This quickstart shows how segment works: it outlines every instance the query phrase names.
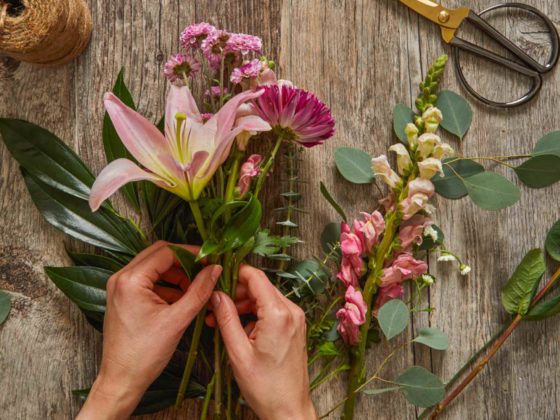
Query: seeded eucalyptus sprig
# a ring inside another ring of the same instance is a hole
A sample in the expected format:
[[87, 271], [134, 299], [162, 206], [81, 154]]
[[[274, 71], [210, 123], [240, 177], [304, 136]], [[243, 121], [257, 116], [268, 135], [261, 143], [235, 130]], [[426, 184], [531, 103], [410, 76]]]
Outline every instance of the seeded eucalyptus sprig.
[[434, 106], [437, 100], [437, 93], [440, 81], [445, 69], [448, 59], [448, 55], [444, 54], [439, 57], [436, 60], [430, 68], [424, 81], [420, 82], [420, 93], [415, 102], [417, 109], [422, 113], [430, 106]]

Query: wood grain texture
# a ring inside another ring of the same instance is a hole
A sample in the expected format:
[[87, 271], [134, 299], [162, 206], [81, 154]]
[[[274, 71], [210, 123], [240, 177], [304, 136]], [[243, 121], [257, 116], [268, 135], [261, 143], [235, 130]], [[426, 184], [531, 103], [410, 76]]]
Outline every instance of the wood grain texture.
[[[90, 0], [94, 26], [93, 38], [85, 54], [68, 66], [44, 69], [3, 59], [0, 75], [0, 115], [28, 119], [56, 133], [84, 158], [96, 173], [105, 165], [101, 143], [102, 93], [110, 89], [121, 66], [126, 67], [126, 79], [142, 113], [155, 120], [163, 113], [165, 81], [161, 72], [165, 58], [177, 48], [179, 30], [193, 21], [208, 21], [234, 31], [261, 35], [267, 52], [279, 62], [281, 75], [314, 92], [331, 106], [337, 120], [337, 136], [324, 147], [318, 147], [305, 154], [300, 173], [310, 181], [304, 187], [304, 206], [310, 213], [299, 217], [306, 246], [298, 248], [301, 255], [319, 254], [318, 236], [324, 224], [337, 218], [319, 195], [318, 180], [323, 180], [351, 215], [374, 207], [374, 189], [353, 186], [340, 179], [333, 168], [334, 147], [348, 145], [381, 155], [393, 141], [391, 122], [392, 107], [398, 103], [411, 104], [423, 72], [440, 53], [447, 50], [440, 41], [438, 29], [393, 0], [289, 0], [115, 1]], [[77, 309], [54, 287], [42, 272], [42, 265], [65, 264], [64, 243], [75, 244], [47, 225], [33, 206], [17, 167], [4, 146], [0, 144], [0, 287], [13, 293], [14, 308], [8, 321], [0, 329], [0, 419], [68, 419], [77, 413], [81, 404], [69, 394], [72, 389], [88, 386], [95, 376], [100, 356], [100, 336], [89, 327]], [[450, 336], [451, 348], [445, 353], [427, 351], [419, 346], [406, 349], [387, 366], [382, 375], [390, 380], [412, 363], [424, 365], [446, 379], [508, 319], [499, 303], [499, 290], [525, 252], [542, 244], [546, 230], [559, 216], [558, 186], [539, 191], [524, 189], [520, 204], [499, 213], [483, 212], [467, 201], [437, 200], [437, 220], [448, 238], [446, 245], [473, 265], [473, 273], [467, 278], [460, 277], [453, 268], [429, 261], [438, 281], [428, 296], [436, 311], [430, 315], [415, 315], [409, 332], [429, 324], [444, 329]], [[443, 419], [557, 419], [560, 415], [559, 325], [555, 320], [523, 325], [464, 395], [453, 404]], [[529, 151], [540, 135], [560, 127], [558, 70], [547, 76], [543, 93], [530, 105], [514, 111], [498, 111], [472, 103], [476, 118], [463, 146], [466, 155], [499, 155]], [[360, 398], [357, 419], [413, 419], [417, 411], [398, 394]], [[547, 36], [526, 16], [509, 13], [492, 17], [492, 23], [536, 55], [546, 53], [538, 46]], [[513, 75], [465, 57], [465, 70], [481, 89], [500, 96], [525, 86]], [[317, 389], [313, 395], [319, 412], [324, 413], [344, 396], [343, 377]], [[181, 411], [171, 409], [143, 419], [196, 418], [199, 404], [188, 404]], [[546, 0], [525, 0], [548, 14], [556, 24], [560, 19], [560, 3]], [[374, 369], [398, 342], [377, 345], [368, 357], [368, 369]], [[477, 11], [493, 4], [493, 0], [462, 1], [448, 0], [446, 6], [468, 5]], [[451, 69], [445, 75], [444, 87], [462, 92]], [[268, 208], [278, 199], [268, 190]]]

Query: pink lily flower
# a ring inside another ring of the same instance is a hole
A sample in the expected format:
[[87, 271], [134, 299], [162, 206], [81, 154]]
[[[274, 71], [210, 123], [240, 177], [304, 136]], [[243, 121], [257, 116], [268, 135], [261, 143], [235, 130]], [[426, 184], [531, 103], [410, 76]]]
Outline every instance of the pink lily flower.
[[196, 200], [221, 164], [227, 159], [236, 136], [244, 131], [260, 132], [271, 130], [270, 125], [258, 116], [251, 115], [235, 118], [240, 105], [249, 100], [260, 96], [262, 92], [247, 91], [234, 96], [215, 114], [205, 122], [188, 87], [172, 86], [168, 96], [165, 117], [165, 135], [160, 132], [157, 127], [141, 115], [125, 105], [113, 93], [106, 93], [104, 99], [106, 109], [123, 144], [142, 167], [127, 159], [116, 159], [104, 168], [97, 178], [92, 188], [89, 203], [92, 210], [96, 211], [104, 201], [124, 185], [132, 181], [148, 180], [188, 201]]

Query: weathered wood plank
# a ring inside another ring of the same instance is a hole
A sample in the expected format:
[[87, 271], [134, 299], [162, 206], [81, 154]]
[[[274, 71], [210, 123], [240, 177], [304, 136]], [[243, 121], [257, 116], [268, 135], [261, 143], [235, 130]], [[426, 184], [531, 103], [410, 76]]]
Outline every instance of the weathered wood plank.
[[[206, 20], [231, 30], [260, 34], [271, 57], [279, 60], [281, 75], [312, 91], [331, 105], [338, 122], [338, 134], [331, 143], [305, 154], [301, 174], [311, 182], [304, 186], [304, 206], [311, 214], [299, 216], [307, 246], [299, 250], [301, 255], [319, 254], [318, 235], [326, 222], [337, 219], [318, 194], [318, 180], [323, 180], [352, 214], [373, 207], [372, 189], [350, 187], [337, 177], [331, 160], [335, 146], [352, 145], [376, 154], [385, 153], [391, 142], [390, 114], [395, 103], [411, 103], [422, 72], [443, 49], [436, 26], [422, 20], [393, 0], [291, 0], [178, 2], [170, 0], [155, 2], [123, 0], [117, 3], [90, 0], [94, 22], [93, 40], [85, 54], [72, 64], [56, 69], [39, 69], [26, 64], [3, 73], [0, 83], [0, 115], [29, 119], [57, 133], [97, 171], [105, 164], [101, 146], [102, 93], [110, 88], [121, 65], [126, 67], [126, 79], [143, 113], [155, 120], [162, 114], [164, 104], [162, 63], [176, 49], [179, 31], [190, 22]], [[14, 308], [9, 321], [0, 329], [0, 390], [0, 410], [3, 418], [69, 418], [78, 412], [80, 404], [69, 394], [71, 389], [87, 386], [95, 376], [100, 355], [100, 340], [77, 311], [47, 280], [40, 267], [66, 263], [63, 246], [64, 236], [47, 226], [32, 205], [14, 161], [0, 144], [0, 287], [14, 292]], [[414, 328], [430, 323], [444, 329], [451, 337], [451, 349], [444, 354], [417, 349], [405, 351], [390, 364], [383, 376], [390, 379], [413, 362], [431, 366], [446, 380], [507, 318], [499, 306], [499, 289], [525, 252], [541, 244], [548, 226], [558, 218], [557, 187], [540, 191], [525, 190], [520, 205], [500, 213], [485, 213], [467, 202], [438, 201], [438, 220], [448, 238], [447, 244], [473, 265], [473, 275], [461, 279], [453, 269], [430, 262], [439, 279], [429, 298], [437, 310], [430, 316], [414, 316]], [[550, 321], [544, 324], [529, 324], [521, 328], [466, 394], [455, 403], [445, 418], [557, 418], [560, 411], [558, 368], [557, 323]], [[465, 154], [494, 155], [529, 150], [542, 133], [560, 127], [560, 117], [556, 112], [560, 90], [557, 71], [548, 76], [543, 92], [532, 105], [515, 111], [496, 111], [475, 104], [475, 122], [464, 146]], [[415, 411], [401, 396], [362, 397], [356, 418], [413, 418]], [[531, 24], [516, 25], [513, 13], [492, 20], [507, 33], [520, 35], [525, 46], [539, 52], [533, 41], [542, 39]], [[321, 414], [343, 397], [343, 378], [316, 390], [314, 398]], [[481, 87], [496, 92], [502, 72], [465, 62], [469, 75], [478, 79]], [[197, 404], [188, 404], [180, 412], [171, 409], [146, 419], [192, 418], [198, 414]], [[526, 0], [559, 22], [560, 5], [543, 0]], [[368, 359], [369, 369], [376, 367], [393, 346], [380, 344]], [[446, 73], [445, 86], [459, 91], [453, 72]], [[477, 11], [493, 3], [486, 0], [470, 2]], [[510, 91], [521, 83], [505, 81], [503, 91]], [[459, 6], [461, 2], [454, 0], [448, 6]]]

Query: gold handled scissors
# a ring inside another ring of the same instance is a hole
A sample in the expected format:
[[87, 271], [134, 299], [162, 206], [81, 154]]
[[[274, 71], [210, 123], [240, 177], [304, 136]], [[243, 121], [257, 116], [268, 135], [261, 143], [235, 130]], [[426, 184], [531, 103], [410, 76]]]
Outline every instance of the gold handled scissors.
[[[440, 26], [443, 40], [454, 48], [455, 66], [460, 80], [468, 92], [477, 99], [488, 105], [503, 108], [515, 107], [526, 103], [533, 99], [539, 92], [543, 83], [543, 75], [553, 69], [558, 63], [560, 38], [552, 21], [543, 13], [534, 7], [519, 3], [508, 3], [495, 5], [478, 14], [466, 7], [462, 7], [455, 9], [449, 9], [429, 0], [399, 0], [404, 4], [422, 16]], [[466, 51], [520, 73], [530, 78], [533, 82], [530, 90], [523, 96], [516, 100], [508, 102], [497, 102], [489, 99], [477, 92], [467, 81], [459, 62], [459, 50]], [[551, 41], [551, 54], [547, 64], [541, 64], [528, 55], [514, 43], [482, 18], [484, 14], [501, 8], [513, 8], [520, 9], [535, 15], [546, 25], [550, 33]], [[467, 20], [514, 55], [518, 61], [511, 60], [456, 36], [456, 32]]]

